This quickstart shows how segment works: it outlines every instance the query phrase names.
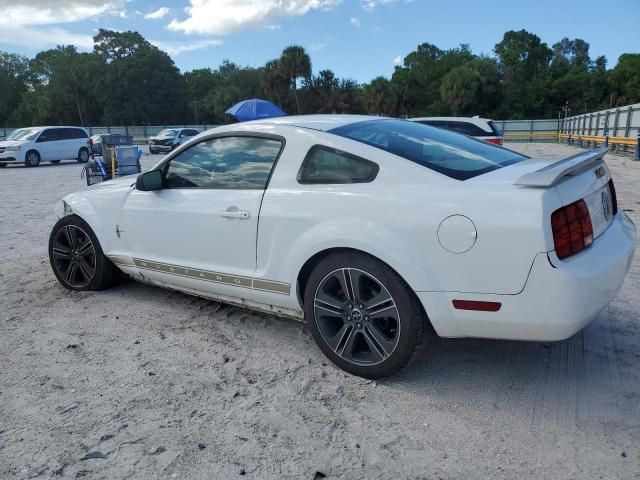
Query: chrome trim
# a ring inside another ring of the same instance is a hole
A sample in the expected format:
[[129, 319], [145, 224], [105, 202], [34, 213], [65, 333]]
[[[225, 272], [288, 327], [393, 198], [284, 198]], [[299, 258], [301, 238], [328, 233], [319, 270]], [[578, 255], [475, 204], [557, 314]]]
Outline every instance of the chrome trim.
[[265, 279], [256, 279], [248, 276], [232, 275], [224, 273], [204, 270], [177, 265], [124, 256], [113, 255], [108, 257], [115, 265], [126, 267], [136, 267], [141, 270], [153, 271], [157, 272], [215, 283], [285, 295], [289, 295], [291, 286], [289, 283], [276, 281]]

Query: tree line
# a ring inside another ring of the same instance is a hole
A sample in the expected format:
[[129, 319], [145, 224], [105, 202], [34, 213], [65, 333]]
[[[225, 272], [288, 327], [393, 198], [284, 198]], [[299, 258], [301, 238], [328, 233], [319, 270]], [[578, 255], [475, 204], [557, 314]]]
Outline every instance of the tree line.
[[0, 125], [11, 127], [49, 124], [114, 125], [220, 124], [229, 121], [224, 111], [238, 101], [250, 98], [263, 98], [273, 101], [289, 114], [306, 113], [364, 113], [395, 116], [478, 115], [502, 119], [555, 118], [563, 107], [576, 114], [640, 101], [640, 54], [622, 54], [614, 68], [608, 69], [606, 57], [590, 58], [588, 44], [585, 40], [564, 38], [550, 47], [534, 34], [523, 30], [506, 32], [491, 56], [474, 54], [466, 43], [447, 51], [429, 43], [423, 43], [405, 57], [401, 65], [396, 66], [391, 78], [378, 77], [365, 84], [339, 77], [328, 68], [313, 74], [310, 56], [299, 46], [286, 47], [280, 56], [259, 67], [245, 67], [226, 60], [216, 68], [197, 69], [181, 73], [169, 55], [153, 45], [137, 32], [118, 32], [101, 29], [95, 37], [93, 52], [78, 52], [74, 46], [62, 46], [41, 52], [32, 59], [0, 51]]

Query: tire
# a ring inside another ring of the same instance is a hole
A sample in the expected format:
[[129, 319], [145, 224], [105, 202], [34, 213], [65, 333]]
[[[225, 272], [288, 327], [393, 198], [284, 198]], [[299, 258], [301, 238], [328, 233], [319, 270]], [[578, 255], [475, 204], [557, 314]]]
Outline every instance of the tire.
[[65, 288], [75, 291], [94, 291], [106, 289], [117, 283], [121, 276], [121, 272], [104, 254], [94, 232], [86, 222], [76, 215], [70, 215], [62, 218], [53, 227], [49, 240], [49, 257], [51, 266], [57, 279]]
[[4, 168], [8, 165], [6, 163], [0, 163], [0, 168]]
[[49, 162], [52, 164], [58, 164], [62, 161], [60, 160], [53, 160]]
[[25, 165], [28, 167], [37, 167], [40, 163], [41, 158], [39, 153], [35, 150], [30, 150], [26, 153], [25, 158]]
[[84, 147], [83, 147], [79, 150], [77, 159], [78, 163], [87, 163], [90, 157], [90, 154], [88, 149]]
[[150, 154], [156, 154], [157, 152], [157, 150], [155, 149], [150, 148], [149, 150]]
[[407, 365], [416, 351], [420, 349], [427, 337], [428, 320], [418, 299], [401, 277], [386, 264], [368, 255], [349, 252], [328, 255], [312, 270], [305, 288], [304, 301], [305, 318], [315, 342], [327, 357], [340, 368], [354, 375], [372, 379], [392, 375]]

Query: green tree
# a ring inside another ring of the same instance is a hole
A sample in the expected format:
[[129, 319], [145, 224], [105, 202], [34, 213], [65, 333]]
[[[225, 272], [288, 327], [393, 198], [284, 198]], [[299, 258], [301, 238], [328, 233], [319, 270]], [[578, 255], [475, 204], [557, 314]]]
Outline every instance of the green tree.
[[618, 63], [611, 72], [611, 80], [612, 94], [617, 105], [624, 105], [640, 101], [640, 54], [624, 54], [619, 57]]
[[297, 83], [300, 78], [309, 78], [311, 75], [311, 62], [309, 57], [303, 47], [293, 45], [284, 49], [279, 60], [279, 65], [285, 77], [288, 78], [293, 91], [298, 114], [302, 113], [297, 93]]
[[21, 56], [0, 51], [0, 125], [7, 126], [10, 118], [21, 102], [28, 89], [31, 82], [31, 74], [28, 59]]
[[367, 113], [378, 115], [382, 115], [395, 116], [397, 109], [397, 97], [391, 81], [381, 76], [372, 80], [369, 84], [365, 84], [362, 89], [362, 96], [365, 109]]
[[103, 73], [97, 82], [104, 107], [104, 120], [110, 124], [162, 124], [175, 123], [186, 116], [186, 97], [183, 79], [171, 58], [167, 54], [148, 42], [138, 32], [116, 32], [101, 29], [94, 39], [94, 51], [102, 60], [105, 66]]
[[504, 99], [499, 113], [515, 118], [523, 118], [531, 115], [538, 116], [551, 115], [551, 108], [545, 100], [546, 83], [549, 75], [549, 66], [553, 52], [538, 36], [524, 30], [518, 31], [509, 31], [504, 34], [502, 41], [497, 44], [494, 50], [499, 59], [499, 63], [504, 84]]
[[38, 53], [32, 63], [32, 71], [37, 80], [37, 89], [41, 90], [40, 94], [47, 96], [49, 106], [55, 114], [55, 118], [49, 118], [49, 123], [78, 123], [83, 126], [99, 119], [100, 114], [97, 104], [95, 84], [93, 79], [101, 74], [102, 64], [96, 55], [88, 53], [78, 53], [74, 46], [58, 46], [57, 48]]

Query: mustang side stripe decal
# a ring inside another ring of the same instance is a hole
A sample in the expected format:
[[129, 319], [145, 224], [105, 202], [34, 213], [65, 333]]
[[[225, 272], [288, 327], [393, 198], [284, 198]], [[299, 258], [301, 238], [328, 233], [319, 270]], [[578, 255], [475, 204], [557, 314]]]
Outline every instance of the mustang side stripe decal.
[[288, 295], [290, 292], [290, 284], [276, 281], [261, 279], [252, 279], [252, 277], [231, 275], [218, 272], [209, 271], [193, 268], [135, 258], [120, 256], [112, 256], [108, 257], [117, 265], [126, 266], [134, 266], [141, 269], [165, 273], [167, 274], [197, 279], [210, 282], [217, 283], [239, 287]]

